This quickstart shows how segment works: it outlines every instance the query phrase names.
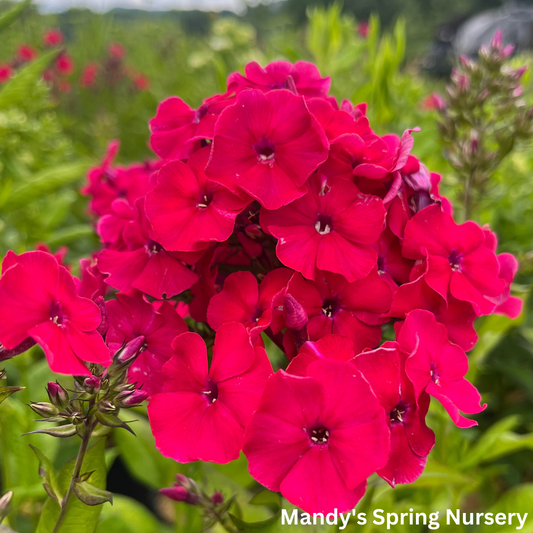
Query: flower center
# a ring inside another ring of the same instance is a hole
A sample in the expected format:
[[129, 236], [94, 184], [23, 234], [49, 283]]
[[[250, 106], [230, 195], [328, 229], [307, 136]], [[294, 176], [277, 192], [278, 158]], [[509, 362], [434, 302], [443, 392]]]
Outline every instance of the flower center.
[[51, 305], [50, 310], [50, 320], [55, 324], [59, 326], [61, 326], [64, 322], [65, 318], [66, 318], [64, 314], [60, 303], [56, 302]]
[[434, 362], [433, 361], [430, 365], [430, 375], [433, 382], [437, 385], [439, 384], [440, 380], [440, 376], [437, 371], [436, 368], [436, 366]]
[[460, 271], [461, 267], [462, 257], [457, 251], [453, 250], [450, 254], [448, 259], [452, 270], [456, 271]]
[[253, 150], [254, 149], [258, 157], [258, 161], [261, 163], [267, 163], [272, 164], [275, 158], [275, 145], [264, 136], [253, 146]]
[[317, 218], [314, 226], [317, 232], [322, 235], [329, 234], [332, 230], [332, 217], [328, 215], [319, 214]]
[[201, 392], [209, 404], [212, 404], [216, 402], [218, 398], [218, 386], [215, 382], [208, 378], [206, 381], [205, 389]]
[[331, 318], [336, 314], [339, 309], [339, 303], [337, 298], [331, 298], [323, 301], [322, 312], [327, 318]]
[[150, 240], [149, 240], [145, 246], [147, 253], [151, 256], [164, 250], [162, 246], [154, 241]]
[[198, 209], [203, 209], [207, 208], [210, 203], [211, 203], [213, 199], [213, 195], [212, 191], [208, 191], [203, 194], [201, 194], [199, 201], [199, 202], [196, 207], [200, 208]]
[[378, 256], [377, 263], [378, 273], [381, 275], [385, 273], [386, 272], [385, 265], [385, 257], [383, 256]]
[[316, 428], [308, 429], [308, 434], [311, 441], [316, 445], [323, 445], [327, 443], [329, 439], [330, 435], [329, 430], [324, 427], [320, 427]]
[[408, 406], [401, 402], [389, 413], [391, 424], [405, 423], [404, 416], [408, 409]]
[[196, 110], [195, 115], [193, 121], [195, 123], [199, 123], [204, 116], [208, 113], [208, 109], [207, 105], [203, 104]]

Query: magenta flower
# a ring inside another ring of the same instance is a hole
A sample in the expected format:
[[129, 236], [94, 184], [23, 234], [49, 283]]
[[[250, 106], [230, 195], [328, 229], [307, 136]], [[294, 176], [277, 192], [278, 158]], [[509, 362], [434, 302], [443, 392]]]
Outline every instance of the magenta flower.
[[309, 318], [307, 329], [310, 341], [317, 341], [326, 335], [333, 334], [341, 335], [351, 339], [353, 343], [353, 348], [357, 354], [364, 349], [377, 347], [381, 338], [381, 323], [385, 322], [379, 316], [389, 311], [392, 298], [392, 291], [387, 282], [381, 279], [375, 268], [368, 276], [355, 282], [349, 283], [341, 276], [325, 272], [316, 277], [315, 281], [305, 280], [299, 273], [295, 273], [288, 285], [287, 290], [305, 309]]
[[74, 277], [77, 288], [77, 292], [80, 297], [88, 298], [94, 301], [98, 298], [104, 296], [109, 288], [105, 280], [107, 276], [101, 273], [98, 267], [98, 261], [94, 256], [92, 259], [84, 258], [80, 259], [80, 263], [81, 279]]
[[235, 219], [248, 203], [232, 193], [224, 187], [206, 178], [204, 170], [209, 158], [210, 149], [206, 147], [192, 155], [187, 164], [177, 161], [170, 162], [163, 166], [159, 172], [155, 189], [147, 195], [145, 206], [147, 215], [151, 223], [155, 237], [168, 251], [192, 251], [205, 248], [207, 243], [226, 241], [233, 232]]
[[102, 338], [96, 331], [102, 319], [99, 307], [90, 300], [77, 295], [75, 281], [65, 267], [60, 266], [55, 258], [50, 254], [40, 251], [27, 252], [18, 256], [9, 250], [3, 261], [0, 282], [0, 343], [9, 350], [15, 348], [29, 337], [42, 347], [52, 371], [59, 373], [75, 375], [92, 375], [83, 362], [97, 363], [106, 366], [111, 363], [109, 352]]
[[378, 258], [377, 262], [379, 275], [386, 281], [394, 292], [401, 284], [409, 282], [411, 272], [415, 262], [411, 260], [404, 258], [401, 252], [401, 241], [386, 227], [381, 235], [377, 246], [378, 254]]
[[43, 41], [44, 45], [48, 47], [52, 47], [57, 46], [63, 43], [64, 39], [64, 35], [58, 28], [52, 28], [45, 31], [43, 35]]
[[202, 140], [213, 139], [215, 125], [220, 114], [227, 106], [233, 104], [235, 100], [222, 95], [216, 95], [204, 101], [204, 102], [196, 111], [178, 97], [171, 97], [165, 100], [159, 105], [156, 116], [149, 122], [151, 134], [150, 143], [155, 153], [160, 157], [166, 160], [188, 158], [193, 153], [200, 148]]
[[411, 259], [428, 261], [425, 279], [429, 286], [447, 300], [448, 290], [457, 299], [471, 303], [477, 315], [490, 314], [496, 306], [490, 299], [498, 297], [505, 290], [505, 281], [498, 277], [500, 268], [495, 253], [484, 245], [485, 236], [482, 228], [470, 221], [459, 225], [454, 222], [452, 216], [442, 211], [440, 205], [432, 205], [417, 213], [406, 225], [402, 251], [404, 256]]
[[419, 397], [415, 396], [413, 385], [405, 373], [405, 358], [399, 353], [395, 342], [387, 342], [377, 350], [364, 352], [356, 356], [353, 361], [370, 385], [384, 409], [388, 414], [391, 437], [390, 455], [386, 466], [376, 472], [393, 487], [397, 484], [406, 484], [414, 482], [423, 472], [429, 454], [435, 443], [435, 434], [426, 426], [425, 419], [430, 403], [430, 397], [426, 392], [422, 392]]
[[294, 64], [284, 61], [275, 61], [262, 68], [257, 62], [250, 62], [245, 67], [245, 77], [236, 72], [228, 76], [227, 94], [239, 93], [245, 89], [256, 89], [266, 93], [274, 89], [295, 89], [297, 94], [309, 98], [326, 98], [330, 88], [330, 77], [322, 78], [316, 66], [310, 62], [299, 61]]
[[464, 377], [468, 369], [468, 358], [462, 349], [458, 346], [449, 342], [446, 327], [438, 323], [434, 315], [428, 311], [417, 309], [408, 314], [397, 336], [397, 341], [402, 351], [409, 355], [405, 364], [406, 373], [413, 384], [417, 399], [423, 391], [436, 398], [444, 407], [457, 427], [466, 428], [474, 426], [478, 423], [461, 415], [460, 411], [467, 414], [477, 414], [485, 409], [486, 404], [480, 405], [481, 397], [476, 388], [468, 381]]
[[347, 180], [327, 180], [322, 174], [316, 174], [309, 181], [306, 195], [289, 205], [273, 211], [262, 209], [261, 214], [261, 225], [264, 231], [279, 239], [276, 250], [277, 256], [283, 264], [300, 272], [308, 279], [316, 279], [317, 269], [340, 274], [350, 282], [361, 279], [368, 275], [377, 263], [377, 253], [373, 246], [378, 240], [382, 231], [386, 213], [382, 200], [376, 197], [361, 194], [355, 185]]
[[274, 91], [264, 94], [257, 90], [248, 90], [239, 93], [235, 104], [225, 109], [221, 114], [216, 125], [211, 155], [206, 171], [208, 178], [225, 186], [233, 192], [247, 198], [252, 197], [269, 209], [276, 209], [304, 195], [306, 191], [304, 185], [308, 178], [327, 157], [329, 145], [323, 130], [307, 108], [303, 99], [286, 90]]
[[65, 52], [62, 52], [56, 59], [54, 64], [56, 72], [59, 76], [69, 76], [74, 72], [75, 68], [75, 63], [72, 57]]
[[102, 273], [110, 276], [105, 280], [109, 285], [123, 292], [135, 288], [155, 298], [161, 299], [165, 296], [169, 298], [189, 288], [198, 281], [198, 276], [185, 265], [184, 261], [194, 264], [199, 258], [193, 254], [183, 254], [165, 251], [160, 244], [150, 238], [150, 225], [144, 213], [144, 197], [136, 201], [137, 213], [135, 220], [129, 222], [124, 230], [124, 239], [128, 248], [124, 250], [116, 250], [106, 249], [97, 254], [99, 269]]
[[[217, 331], [224, 324], [228, 322], [238, 322], [244, 325], [249, 332], [254, 343], [255, 343], [260, 333], [270, 326], [273, 318], [273, 303], [277, 294], [285, 288], [293, 272], [287, 269], [281, 268], [269, 272], [261, 282], [259, 289], [256, 278], [251, 272], [243, 271], [233, 273], [226, 278], [222, 291], [211, 298], [207, 313], [208, 324]], [[281, 329], [281, 314], [278, 314], [277, 330]]]
[[13, 74], [13, 68], [8, 64], [0, 64], [0, 84], [3, 84], [10, 80]]
[[400, 286], [394, 294], [390, 312], [385, 316], [405, 319], [406, 315], [416, 309], [428, 310], [434, 314], [437, 321], [445, 326], [451, 342], [459, 345], [463, 350], [468, 351], [472, 349], [477, 341], [478, 337], [473, 326], [474, 321], [477, 316], [470, 303], [458, 300], [448, 293], [447, 301], [430, 287], [423, 275], [413, 281]]
[[387, 463], [390, 435], [384, 411], [367, 382], [351, 363], [331, 360], [318, 360], [307, 366], [307, 377], [294, 376], [280, 371], [268, 380], [262, 400], [246, 431], [243, 450], [249, 462], [249, 471], [254, 478], [270, 490], [281, 493], [288, 500], [308, 513], [331, 512], [335, 508], [340, 512], [351, 510], [364, 494], [367, 477]]
[[257, 407], [267, 380], [273, 370], [263, 347], [253, 347], [243, 325], [236, 323], [227, 323], [220, 328], [216, 335], [211, 365], [208, 369], [206, 345], [200, 336], [194, 333], [184, 333], [175, 339], [172, 345], [174, 352], [173, 357], [163, 366], [164, 380], [164, 392], [153, 396], [148, 407], [148, 413], [157, 448], [163, 455], [181, 462], [189, 462], [198, 460], [225, 463], [238, 458], [242, 446], [244, 431]]
[[151, 396], [163, 390], [163, 365], [169, 360], [173, 353], [171, 345], [174, 338], [188, 330], [187, 326], [183, 320], [169, 302], [162, 302], [157, 309], [137, 289], [117, 294], [117, 300], [112, 300], [106, 303], [109, 326], [106, 339], [110, 348], [113, 352], [119, 349], [123, 344], [141, 336], [145, 339], [144, 350], [136, 359], [129, 369], [128, 378], [131, 383], [135, 383]]

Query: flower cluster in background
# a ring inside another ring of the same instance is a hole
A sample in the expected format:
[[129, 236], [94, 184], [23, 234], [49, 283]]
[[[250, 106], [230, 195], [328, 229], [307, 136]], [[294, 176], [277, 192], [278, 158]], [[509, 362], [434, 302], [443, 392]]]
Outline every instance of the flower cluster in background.
[[[477, 317], [494, 313], [517, 317], [522, 303], [509, 292], [518, 265], [512, 254], [498, 254], [495, 233], [473, 222], [455, 223], [450, 202], [439, 193], [440, 178], [411, 154], [417, 129], [397, 135], [376, 135], [368, 122], [366, 105], [337, 100], [329, 94], [330, 83], [312, 63], [278, 61], [263, 67], [249, 62], [243, 74], [230, 74], [226, 92], [208, 98], [195, 110], [176, 96], [163, 101], [150, 123], [152, 148], [160, 159], [127, 166], [114, 165], [119, 143], [112, 143], [102, 165], [91, 170], [85, 190], [103, 248], [81, 263], [81, 279], [76, 278], [45, 250], [5, 256], [0, 284], [0, 326], [4, 359], [39, 343], [55, 372], [90, 376], [84, 362], [110, 366], [111, 356], [125, 343], [138, 342], [142, 352], [128, 370], [128, 378], [149, 397], [148, 414], [158, 450], [179, 462], [206, 461], [229, 463], [244, 450], [252, 477], [307, 512], [350, 511], [365, 493], [367, 477], [376, 472], [392, 486], [414, 482], [422, 473], [436, 438], [425, 422], [431, 397], [440, 402], [456, 425], [464, 429], [477, 423], [469, 417], [484, 410], [479, 392], [465, 377], [468, 367], [467, 353], [478, 340], [472, 324]], [[81, 80], [89, 87], [101, 72], [108, 76], [122, 72], [123, 49], [113, 46], [104, 65], [87, 65]], [[266, 350], [274, 345], [286, 355], [278, 361]]]

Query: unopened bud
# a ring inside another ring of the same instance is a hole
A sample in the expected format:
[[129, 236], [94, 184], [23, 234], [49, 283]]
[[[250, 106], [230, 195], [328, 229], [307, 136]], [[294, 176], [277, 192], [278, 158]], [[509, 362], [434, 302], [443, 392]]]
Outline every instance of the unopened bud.
[[98, 377], [93, 375], [85, 379], [83, 383], [83, 386], [86, 391], [92, 393], [96, 393], [100, 390], [101, 384], [101, 379]]
[[63, 409], [67, 407], [69, 403], [69, 397], [68, 393], [59, 383], [55, 382], [48, 382], [47, 387], [47, 392], [51, 402], [53, 405], [60, 409]]
[[285, 323], [289, 329], [299, 331], [307, 325], [308, 321], [308, 316], [302, 305], [290, 294], [286, 294], [284, 298], [283, 307], [283, 312]]
[[501, 49], [502, 45], [502, 40], [503, 36], [502, 31], [498, 29], [495, 33], [491, 40], [490, 45], [490, 47], [494, 50], [498, 51]]
[[[116, 405], [119, 407], [132, 407], [138, 405], [147, 400], [149, 396], [147, 392], [142, 390], [136, 390], [132, 392], [123, 392], [118, 395], [116, 399]], [[119, 397], [122, 395], [126, 395], [121, 398]]]
[[104, 401], [106, 402], [102, 402], [99, 406], [99, 410], [103, 413], [109, 414], [110, 413], [115, 413], [117, 409], [114, 404], [108, 401]]
[[221, 492], [215, 492], [211, 497], [212, 502], [216, 505], [220, 505], [224, 502], [224, 498]]
[[7, 513], [10, 504], [13, 497], [13, 492], [9, 491], [0, 498], [0, 518], [4, 518]]
[[122, 364], [132, 362], [135, 358], [140, 352], [145, 343], [145, 337], [141, 335], [130, 341], [122, 348], [115, 354], [116, 359], [118, 363]]
[[31, 409], [40, 416], [46, 418], [55, 416], [59, 414], [58, 408], [52, 404], [47, 402], [33, 402], [29, 405]]
[[164, 488], [159, 490], [160, 493], [175, 501], [183, 502], [189, 504], [194, 505], [199, 501], [199, 496], [189, 491], [183, 487], [179, 486], [179, 487]]

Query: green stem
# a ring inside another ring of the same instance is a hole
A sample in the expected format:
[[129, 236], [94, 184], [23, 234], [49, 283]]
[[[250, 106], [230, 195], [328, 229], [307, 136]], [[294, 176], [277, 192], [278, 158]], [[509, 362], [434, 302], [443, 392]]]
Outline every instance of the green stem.
[[85, 426], [80, 447], [78, 453], [69, 486], [61, 505], [61, 511], [52, 533], [58, 533], [64, 520], [66, 518], [74, 492], [74, 486], [77, 479], [79, 478], [84, 459], [86, 454], [93, 429], [93, 417], [89, 416], [85, 422]]
[[467, 221], [470, 217], [471, 213], [471, 192], [472, 184], [474, 176], [474, 172], [475, 171], [471, 170], [466, 180], [464, 189], [463, 208], [463, 222]]

